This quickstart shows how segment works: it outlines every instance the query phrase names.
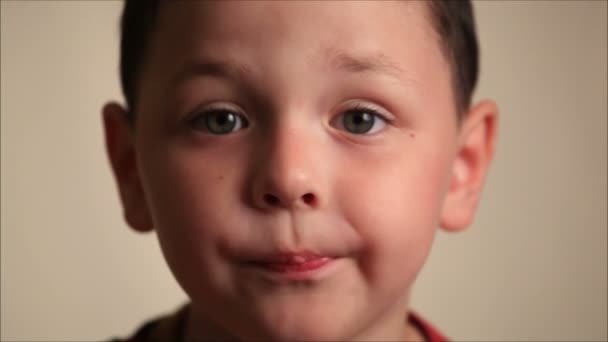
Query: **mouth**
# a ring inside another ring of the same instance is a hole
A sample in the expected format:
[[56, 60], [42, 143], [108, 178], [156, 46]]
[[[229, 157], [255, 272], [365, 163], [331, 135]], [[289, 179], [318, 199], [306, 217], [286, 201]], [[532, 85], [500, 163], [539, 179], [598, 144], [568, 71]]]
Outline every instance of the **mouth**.
[[270, 276], [274, 279], [285, 280], [309, 280], [320, 279], [327, 269], [329, 271], [339, 258], [331, 256], [317, 254], [313, 252], [305, 251], [300, 252], [291, 252], [266, 255], [253, 261], [247, 262], [247, 265]]

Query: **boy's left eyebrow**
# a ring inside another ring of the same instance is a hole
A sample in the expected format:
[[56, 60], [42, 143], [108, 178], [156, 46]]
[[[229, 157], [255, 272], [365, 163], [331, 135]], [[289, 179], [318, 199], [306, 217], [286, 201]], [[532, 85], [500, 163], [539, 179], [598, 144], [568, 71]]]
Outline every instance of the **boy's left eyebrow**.
[[331, 69], [345, 71], [351, 73], [366, 73], [387, 76], [400, 83], [419, 83], [411, 78], [409, 74], [396, 63], [381, 53], [357, 56], [357, 55], [344, 51], [333, 49], [325, 49], [323, 58]]
[[403, 70], [393, 63], [381, 56], [358, 57], [342, 52], [329, 57], [328, 59], [333, 68], [350, 72], [359, 73], [371, 72], [372, 73], [380, 73], [397, 78], [403, 73]]

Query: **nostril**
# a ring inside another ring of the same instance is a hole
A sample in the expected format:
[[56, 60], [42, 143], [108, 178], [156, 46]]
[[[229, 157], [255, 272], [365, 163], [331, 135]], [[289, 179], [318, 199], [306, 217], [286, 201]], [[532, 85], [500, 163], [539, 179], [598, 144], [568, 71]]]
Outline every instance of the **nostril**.
[[265, 194], [264, 197], [264, 201], [269, 204], [272, 205], [276, 205], [280, 203], [279, 198], [276, 197], [276, 196], [269, 194]]
[[315, 200], [315, 196], [313, 194], [309, 193], [306, 194], [302, 196], [304, 202], [309, 205], [313, 205]]

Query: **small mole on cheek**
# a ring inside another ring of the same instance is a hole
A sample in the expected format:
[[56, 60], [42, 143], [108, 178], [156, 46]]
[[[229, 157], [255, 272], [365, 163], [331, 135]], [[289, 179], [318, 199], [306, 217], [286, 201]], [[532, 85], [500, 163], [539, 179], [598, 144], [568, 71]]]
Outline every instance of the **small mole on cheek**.
[[415, 135], [416, 136], [414, 132], [409, 132], [409, 136], [413, 139], [415, 139]]
[[224, 176], [220, 175], [218, 178], [219, 181], [220, 179], [220, 181], [224, 179]]

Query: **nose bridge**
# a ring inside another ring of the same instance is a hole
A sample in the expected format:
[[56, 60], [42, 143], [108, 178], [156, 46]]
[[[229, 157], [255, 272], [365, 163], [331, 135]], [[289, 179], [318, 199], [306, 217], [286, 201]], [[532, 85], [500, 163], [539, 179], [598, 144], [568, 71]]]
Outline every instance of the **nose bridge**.
[[260, 154], [253, 194], [256, 205], [266, 208], [273, 207], [293, 208], [298, 207], [309, 207], [318, 205], [321, 198], [321, 188], [322, 182], [317, 168], [318, 164], [314, 160], [319, 155], [315, 153], [315, 141], [314, 132], [308, 128], [309, 124], [301, 117], [294, 115], [283, 115], [280, 119], [274, 120], [274, 124], [268, 128], [267, 135]]
[[291, 120], [287, 119], [277, 123], [274, 134], [274, 140], [269, 150], [269, 155], [270, 159], [274, 159], [275, 167], [277, 167], [278, 175], [285, 177], [293, 177], [300, 178], [297, 175], [303, 172], [305, 167], [310, 161], [308, 161], [308, 152], [311, 152], [311, 132], [306, 132], [304, 120]]

